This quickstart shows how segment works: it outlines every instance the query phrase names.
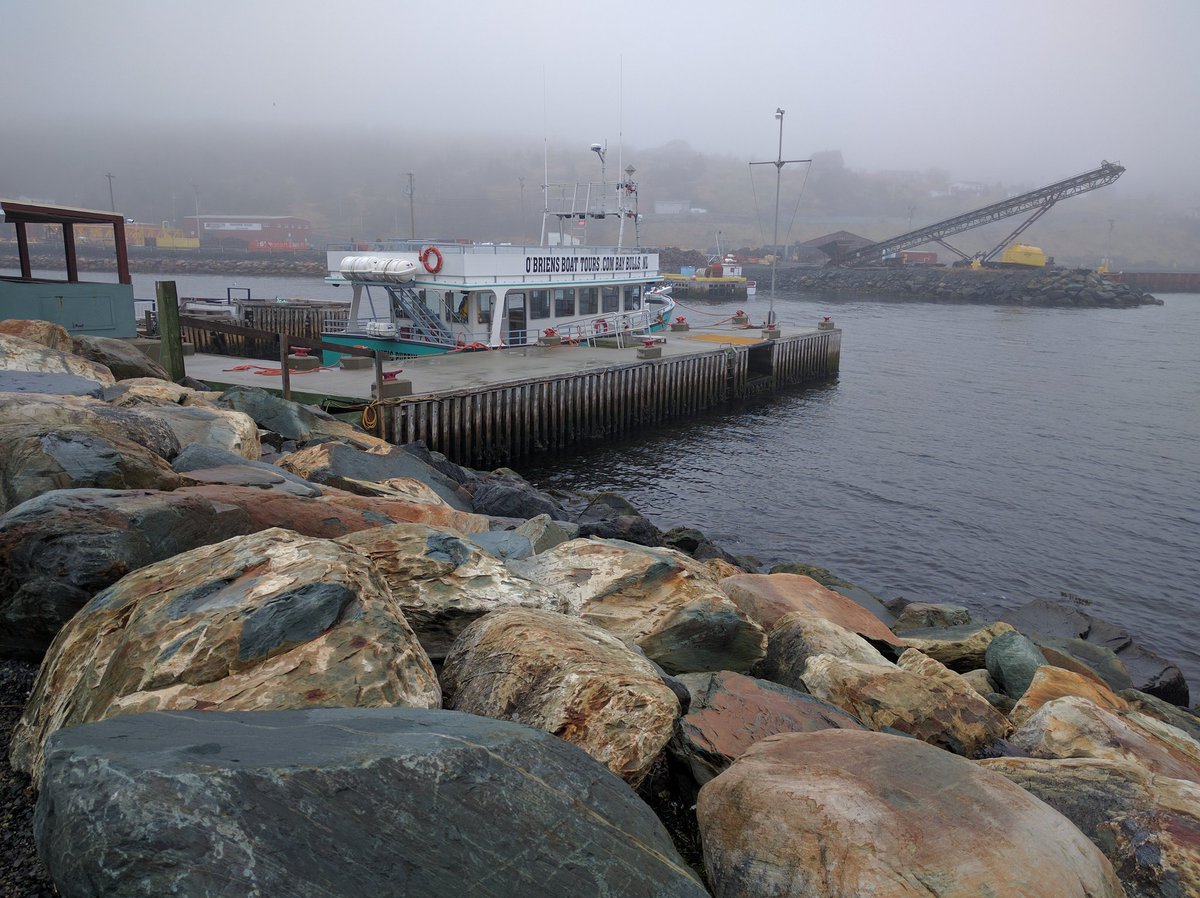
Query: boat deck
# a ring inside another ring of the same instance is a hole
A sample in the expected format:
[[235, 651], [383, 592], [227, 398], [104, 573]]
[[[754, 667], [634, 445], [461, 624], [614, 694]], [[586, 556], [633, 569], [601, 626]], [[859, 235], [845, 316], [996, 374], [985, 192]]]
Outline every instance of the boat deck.
[[[636, 338], [623, 348], [592, 346], [515, 347], [497, 351], [455, 352], [385, 363], [384, 371], [402, 371], [398, 379], [412, 381], [413, 398], [455, 392], [484, 390], [531, 380], [543, 380], [609, 369], [618, 366], [654, 363], [638, 359], [637, 349], [644, 344]], [[695, 327], [683, 332], [668, 331], [655, 335], [664, 360], [709, 354], [726, 349], [746, 350], [772, 343], [783, 343], [817, 332], [816, 328], [781, 327], [779, 340], [764, 340], [760, 327], [745, 328], [727, 325], [711, 328]], [[249, 385], [278, 391], [282, 385], [279, 359], [245, 359], [199, 353], [184, 358], [187, 375], [213, 385]], [[293, 394], [365, 401], [372, 399], [374, 369], [344, 370], [335, 366], [291, 372], [290, 383]]]

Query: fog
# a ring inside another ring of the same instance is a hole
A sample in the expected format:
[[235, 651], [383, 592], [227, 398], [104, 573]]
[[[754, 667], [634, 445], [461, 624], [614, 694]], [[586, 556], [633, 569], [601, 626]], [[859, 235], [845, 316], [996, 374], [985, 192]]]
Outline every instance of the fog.
[[[1200, 57], [1191, 45], [1200, 31], [1200, 5], [1191, 0], [1060, 0], [860, 2], [699, 2], [576, 4], [522, 0], [444, 4], [306, 0], [194, 3], [0, 0], [4, 28], [0, 194], [107, 208], [111, 173], [116, 204], [132, 216], [153, 220], [203, 212], [307, 214], [337, 230], [350, 227], [364, 195], [389, 194], [392, 212], [358, 210], [362, 228], [404, 230], [406, 172], [416, 173], [416, 203], [449, 202], [465, 218], [499, 199], [485, 178], [498, 177], [507, 212], [539, 207], [544, 156], [552, 179], [599, 177], [591, 142], [608, 143], [608, 179], [629, 163], [652, 195], [696, 201], [694, 183], [664, 186], [682, 164], [730, 171], [730, 193], [770, 192], [770, 166], [749, 183], [746, 162], [776, 159], [781, 147], [776, 107], [783, 108], [782, 155], [789, 160], [823, 154], [855, 172], [941, 172], [947, 179], [1034, 187], [1093, 168], [1106, 158], [1127, 166], [1118, 195], [1195, 203], [1196, 108], [1200, 108]], [[246, 208], [255, 182], [271, 188], [270, 208]], [[674, 148], [676, 157], [653, 172], [646, 159]], [[456, 196], [454, 184], [468, 180], [473, 189]], [[804, 178], [797, 166], [784, 169], [788, 179]]]

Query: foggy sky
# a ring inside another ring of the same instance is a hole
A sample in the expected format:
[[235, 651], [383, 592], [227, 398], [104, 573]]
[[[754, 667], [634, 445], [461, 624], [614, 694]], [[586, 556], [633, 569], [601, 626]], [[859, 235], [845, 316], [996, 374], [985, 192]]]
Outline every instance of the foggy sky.
[[[1128, 167], [1125, 184], [1195, 182], [1196, 111], [1200, 106], [1200, 4], [1194, 0], [912, 0], [688, 2], [582, 3], [534, 0], [434, 3], [358, 0], [216, 0], [188, 3], [141, 0], [0, 0], [5, 39], [0, 101], [5, 129], [77, 120], [82, 137], [99, 116], [111, 124], [130, 123], [129, 140], [145, 139], [153, 123], [202, 122], [231, 137], [243, 124], [339, 126], [364, 138], [395, 132], [485, 143], [488, 135], [588, 144], [607, 140], [614, 163], [623, 144], [647, 147], [681, 139], [698, 151], [771, 161], [780, 149], [775, 107], [784, 107], [783, 157], [796, 159], [821, 150], [841, 150], [847, 167], [870, 170], [943, 168], [961, 179], [1047, 183], [1113, 160]], [[16, 182], [25, 160], [8, 158], [0, 146], [0, 167]]]

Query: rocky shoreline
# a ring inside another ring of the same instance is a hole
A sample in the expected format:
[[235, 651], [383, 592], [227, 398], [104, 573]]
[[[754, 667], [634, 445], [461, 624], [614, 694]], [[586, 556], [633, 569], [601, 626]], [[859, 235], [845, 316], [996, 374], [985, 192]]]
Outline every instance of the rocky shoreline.
[[972, 270], [968, 268], [916, 267], [867, 269], [779, 269], [776, 282], [783, 288], [816, 293], [844, 292], [912, 301], [1066, 308], [1130, 308], [1145, 305], [1163, 305], [1162, 301], [1141, 290], [1105, 279], [1091, 269], [1014, 269]]
[[879, 598], [818, 568], [787, 564], [763, 573], [688, 527], [664, 532], [619, 496], [540, 491], [511, 470], [470, 471], [419, 445], [391, 446], [338, 419], [249, 387], [214, 393], [198, 382], [170, 383], [157, 365], [115, 340], [70, 337], [54, 324], [0, 321], [0, 768], [5, 807], [0, 823], [1, 887], [13, 895], [599, 895], [743, 898], [795, 893], [842, 898], [866, 894], [968, 898], [995, 893], [1069, 898], [1178, 897], [1200, 889], [1200, 722], [1180, 671], [1121, 630], [1056, 597], [983, 621], [955, 605]]

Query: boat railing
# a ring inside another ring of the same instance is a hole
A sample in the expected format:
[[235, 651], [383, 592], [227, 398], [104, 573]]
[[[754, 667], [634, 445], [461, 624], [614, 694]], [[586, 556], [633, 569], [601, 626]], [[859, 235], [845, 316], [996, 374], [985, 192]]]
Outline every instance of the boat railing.
[[606, 313], [560, 324], [556, 328], [558, 334], [568, 342], [586, 344], [594, 347], [600, 339], [615, 339], [619, 347], [631, 346], [647, 338], [658, 319], [654, 312], [643, 309], [630, 311]]

